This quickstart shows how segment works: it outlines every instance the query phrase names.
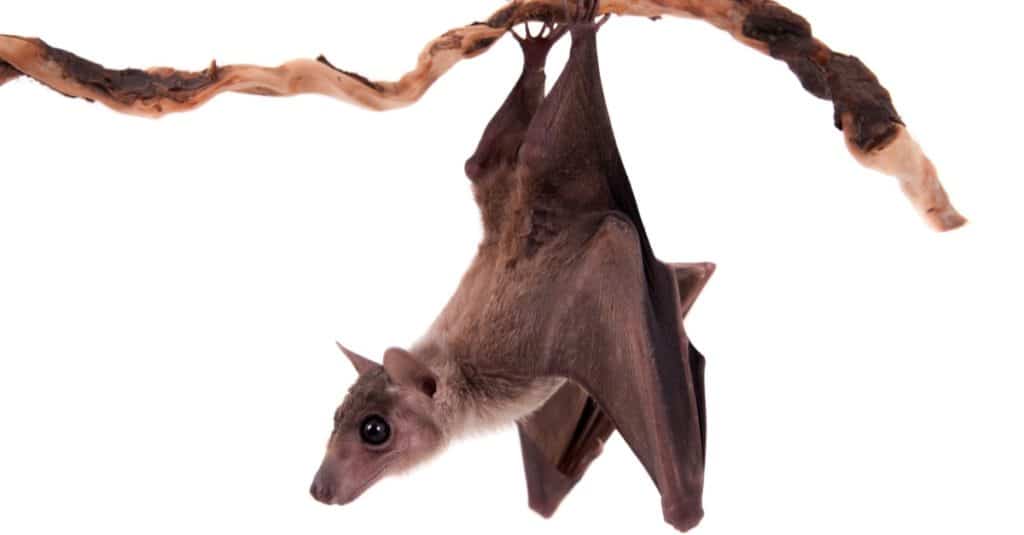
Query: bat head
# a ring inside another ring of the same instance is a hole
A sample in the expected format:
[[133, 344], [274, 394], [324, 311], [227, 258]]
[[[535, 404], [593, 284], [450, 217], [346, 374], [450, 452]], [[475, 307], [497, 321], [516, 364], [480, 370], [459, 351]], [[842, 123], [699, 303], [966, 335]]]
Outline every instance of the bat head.
[[328, 442], [326, 455], [310, 489], [314, 498], [325, 504], [343, 505], [351, 502], [382, 478], [413, 467], [441, 450], [444, 444], [444, 434], [438, 421], [434, 397], [437, 389], [437, 378], [430, 369], [405, 350], [395, 348], [386, 350], [382, 366], [339, 345], [360, 375], [335, 414], [334, 428]]

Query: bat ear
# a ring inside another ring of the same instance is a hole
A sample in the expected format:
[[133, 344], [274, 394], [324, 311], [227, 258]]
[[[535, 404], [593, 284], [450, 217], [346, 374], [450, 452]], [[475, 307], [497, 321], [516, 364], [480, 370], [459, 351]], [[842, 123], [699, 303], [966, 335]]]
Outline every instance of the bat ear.
[[414, 386], [428, 396], [432, 398], [437, 389], [437, 376], [425, 365], [404, 349], [396, 348], [391, 348], [384, 353], [383, 365], [390, 378], [399, 385]]
[[339, 342], [336, 342], [338, 347], [346, 356], [360, 375], [363, 375], [372, 370], [380, 367], [380, 365], [348, 349]]

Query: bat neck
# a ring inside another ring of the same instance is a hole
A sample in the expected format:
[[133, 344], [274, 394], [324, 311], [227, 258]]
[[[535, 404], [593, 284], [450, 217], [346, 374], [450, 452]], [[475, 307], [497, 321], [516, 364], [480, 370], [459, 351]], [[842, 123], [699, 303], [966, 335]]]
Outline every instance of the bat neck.
[[528, 379], [520, 380], [498, 370], [487, 370], [466, 364], [443, 338], [429, 335], [415, 345], [413, 352], [437, 377], [438, 384], [434, 400], [436, 421], [446, 439], [453, 440], [465, 435], [496, 430], [512, 424], [518, 419], [539, 407], [561, 383], [555, 379]]

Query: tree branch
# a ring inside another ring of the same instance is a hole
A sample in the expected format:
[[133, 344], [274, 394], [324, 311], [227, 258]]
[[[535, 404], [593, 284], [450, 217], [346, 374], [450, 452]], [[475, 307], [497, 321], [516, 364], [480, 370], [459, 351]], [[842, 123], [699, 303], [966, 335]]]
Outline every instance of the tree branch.
[[[428, 44], [420, 54], [415, 68], [396, 81], [376, 81], [335, 67], [325, 58], [295, 60], [274, 68], [248, 65], [211, 66], [197, 73], [165, 68], [111, 70], [35, 39], [0, 35], [0, 85], [23, 74], [67, 96], [97, 101], [119, 112], [151, 117], [195, 109], [222, 92], [235, 92], [269, 96], [321, 94], [374, 110], [388, 110], [414, 104], [438, 79], [459, 62], [483, 54], [512, 27], [526, 21], [562, 21], [565, 17], [563, 0], [514, 0], [490, 16], [487, 20], [451, 30]], [[905, 192], [918, 211], [936, 230], [952, 230], [967, 221], [953, 208], [930, 161], [910, 135], [896, 111], [889, 94], [873, 74], [858, 58], [834, 52], [814, 36], [807, 20], [771, 0], [603, 0], [599, 12], [654, 18], [670, 16], [702, 19], [727, 32], [742, 43], [786, 63], [809, 93], [834, 102], [836, 126], [843, 130], [848, 148], [856, 159], [868, 167], [899, 178]]]

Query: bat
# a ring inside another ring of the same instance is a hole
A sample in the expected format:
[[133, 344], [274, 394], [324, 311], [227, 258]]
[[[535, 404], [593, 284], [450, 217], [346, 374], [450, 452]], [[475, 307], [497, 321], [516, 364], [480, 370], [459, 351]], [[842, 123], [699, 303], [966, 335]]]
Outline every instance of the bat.
[[[25, 75], [62, 94], [98, 102], [120, 112], [149, 117], [194, 110], [226, 91], [265, 96], [321, 94], [373, 110], [389, 110], [411, 105], [458, 62], [483, 55], [514, 26], [527, 22], [557, 20], [563, 16], [562, 0], [512, 0], [485, 20], [450, 30], [429, 43], [420, 54], [415, 68], [396, 81], [379, 81], [336, 67], [322, 55], [315, 59], [297, 59], [276, 67], [210, 64], [206, 69], [193, 72], [164, 67], [111, 70], [35, 38], [0, 34], [0, 85]], [[786, 63], [810, 94], [834, 102], [834, 124], [843, 132], [847, 148], [857, 161], [868, 168], [896, 177], [907, 198], [932, 228], [943, 232], [961, 227], [968, 222], [952, 205], [935, 168], [896, 111], [889, 93], [858, 58], [834, 51], [814, 36], [809, 21], [772, 0], [601, 0], [598, 12], [658, 19], [667, 16], [701, 19], [732, 35], [739, 42]]]
[[[380, 366], [343, 347], [360, 375], [338, 411], [326, 455], [310, 492], [324, 503], [348, 504], [383, 476], [409, 468], [440, 451], [447, 442], [473, 429], [518, 421], [531, 506], [548, 516], [598, 453], [613, 429], [621, 433], [661, 492], [666, 522], [683, 531], [701, 520], [705, 431], [702, 356], [691, 348], [682, 325], [683, 316], [714, 269], [710, 264], [668, 266], [655, 258], [617, 148], [602, 90], [597, 53], [597, 33], [607, 16], [595, 23], [597, 2], [579, 2], [570, 21], [521, 38], [525, 68], [515, 87], [489, 124], [467, 167], [485, 231], [478, 253], [450, 301], [422, 339], [410, 349], [388, 349]], [[549, 94], [544, 96], [544, 64], [550, 46], [565, 34], [571, 34], [570, 60]]]

